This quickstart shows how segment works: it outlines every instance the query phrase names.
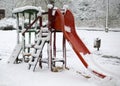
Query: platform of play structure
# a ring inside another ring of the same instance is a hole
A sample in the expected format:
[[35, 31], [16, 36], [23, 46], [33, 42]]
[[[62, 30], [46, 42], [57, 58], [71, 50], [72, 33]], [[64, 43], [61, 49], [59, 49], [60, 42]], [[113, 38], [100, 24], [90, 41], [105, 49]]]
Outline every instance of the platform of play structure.
[[[31, 6], [27, 6], [19, 8], [17, 8], [13, 10], [13, 14], [15, 14], [17, 19], [17, 44], [12, 54], [9, 59], [8, 63], [18, 63], [20, 53], [22, 53], [22, 62], [28, 62], [28, 68], [33, 70], [34, 72], [38, 63], [41, 69], [42, 68], [44, 63], [49, 65], [48, 66], [48, 67], [52, 72], [56, 66], [56, 63], [60, 62], [61, 64], [62, 62], [61, 68], [62, 66], [64, 70], [66, 67], [66, 40], [69, 42], [72, 48], [77, 55], [80, 60], [86, 68], [94, 74], [102, 78], [106, 77], [106, 76], [102, 74], [97, 72], [89, 67], [88, 63], [84, 59], [81, 54], [81, 53], [85, 55], [86, 54], [90, 54], [90, 52], [88, 49], [79, 37], [76, 32], [75, 28], [75, 24], [74, 17], [71, 11], [65, 5], [63, 9], [59, 9], [55, 7], [52, 5], [48, 5], [48, 10], [47, 12], [42, 10], [40, 7]], [[58, 33], [63, 33], [63, 42], [61, 43], [63, 46], [63, 57], [61, 58], [57, 58], [56, 53], [56, 34]], [[47, 45], [47, 56], [48, 57], [44, 58], [43, 51], [45, 45]], [[44, 20], [44, 16], [45, 18], [47, 15], [47, 18], [46, 18], [48, 22], [45, 24], [43, 24]], [[22, 20], [22, 25], [20, 25], [20, 17]], [[28, 21], [26, 24], [25, 19], [28, 19]], [[33, 36], [34, 33], [34, 38]], [[29, 38], [26, 38], [27, 37]]]

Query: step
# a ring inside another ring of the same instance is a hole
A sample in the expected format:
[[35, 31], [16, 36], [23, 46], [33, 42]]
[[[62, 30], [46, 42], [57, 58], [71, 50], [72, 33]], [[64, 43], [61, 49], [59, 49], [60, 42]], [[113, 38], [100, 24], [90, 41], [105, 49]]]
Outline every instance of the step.
[[26, 43], [25, 48], [32, 48], [36, 45], [34, 44], [27, 44]]
[[49, 32], [48, 28], [41, 28], [41, 31], [45, 33], [45, 32]]
[[47, 63], [48, 65], [48, 58], [42, 58], [41, 61], [43, 63]]
[[29, 66], [28, 69], [32, 69], [34, 72], [37, 65], [37, 63], [38, 63], [40, 58], [34, 58], [34, 61], [32, 63], [32, 57], [31, 59], [28, 66]]
[[31, 53], [25, 53], [24, 51], [23, 56], [31, 56]]
[[48, 33], [42, 33], [41, 36], [43, 37], [47, 37], [48, 35]]
[[65, 61], [64, 58], [55, 58], [51, 61], [56, 62], [64, 62]]
[[38, 45], [35, 45], [34, 48], [37, 49], [42, 49], [42, 46]]

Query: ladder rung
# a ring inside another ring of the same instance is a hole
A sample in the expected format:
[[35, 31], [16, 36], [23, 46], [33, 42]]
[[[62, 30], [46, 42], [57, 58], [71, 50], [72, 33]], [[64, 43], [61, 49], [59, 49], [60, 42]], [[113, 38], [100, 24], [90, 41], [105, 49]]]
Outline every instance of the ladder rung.
[[28, 48], [32, 48], [36, 45], [34, 44], [26, 44], [25, 47]]
[[48, 36], [48, 33], [42, 33], [43, 38], [44, 37]]
[[41, 62], [46, 63], [48, 63], [48, 59], [47, 58], [43, 58], [42, 57]]
[[41, 28], [42, 32], [48, 32], [48, 28], [42, 28], [42, 30]]
[[37, 45], [33, 47], [36, 49], [41, 49], [42, 47], [41, 46], [37, 46]]
[[32, 54], [33, 57], [38, 58], [39, 56], [39, 54]]
[[60, 58], [62, 59], [56, 58], [55, 59], [51, 61], [56, 62], [64, 62], [64, 59]]
[[23, 53], [23, 56], [31, 56], [31, 53]]

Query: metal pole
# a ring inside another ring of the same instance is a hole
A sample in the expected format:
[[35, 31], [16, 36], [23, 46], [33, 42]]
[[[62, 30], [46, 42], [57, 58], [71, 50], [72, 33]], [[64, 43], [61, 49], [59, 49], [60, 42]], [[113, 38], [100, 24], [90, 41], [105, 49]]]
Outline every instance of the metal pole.
[[56, 57], [56, 29], [54, 32], [53, 45], [53, 53], [55, 59]]
[[107, 5], [106, 8], [106, 21], [105, 32], [108, 32], [109, 27], [108, 26], [109, 13], [109, 0], [107, 0], [106, 5]]
[[63, 34], [63, 52], [64, 64], [63, 65], [65, 70], [66, 66], [66, 40]]

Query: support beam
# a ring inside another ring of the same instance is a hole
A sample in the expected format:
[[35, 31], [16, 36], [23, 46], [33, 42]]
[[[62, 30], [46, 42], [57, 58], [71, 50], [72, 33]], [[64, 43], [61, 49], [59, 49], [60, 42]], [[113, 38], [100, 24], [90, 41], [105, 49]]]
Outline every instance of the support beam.
[[63, 67], [64, 65], [64, 69], [66, 69], [66, 40], [63, 34], [63, 53], [64, 63]]

